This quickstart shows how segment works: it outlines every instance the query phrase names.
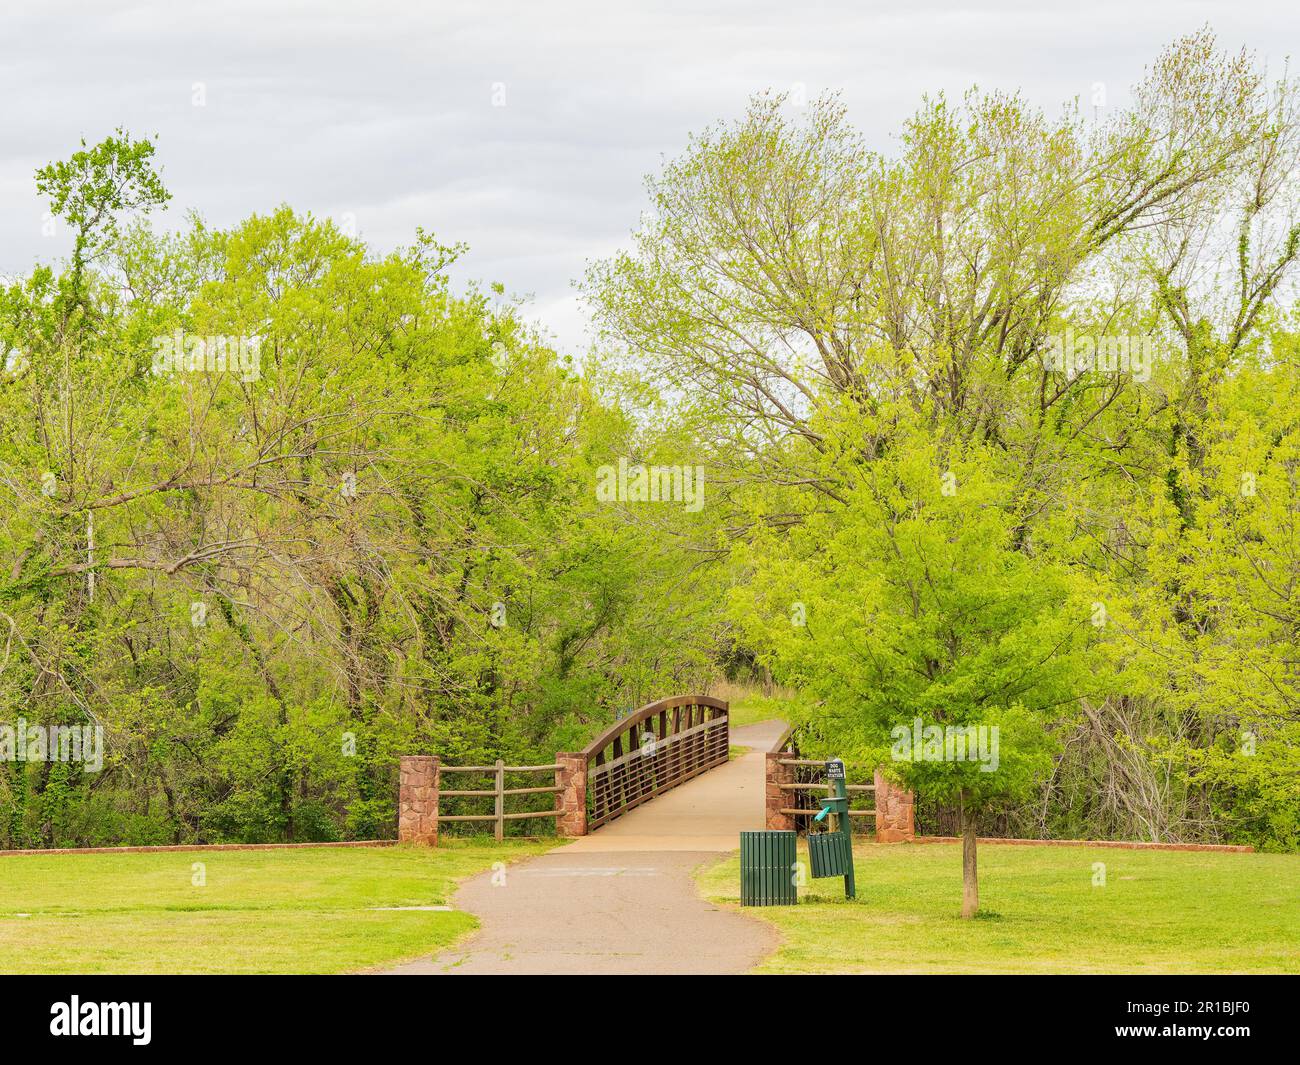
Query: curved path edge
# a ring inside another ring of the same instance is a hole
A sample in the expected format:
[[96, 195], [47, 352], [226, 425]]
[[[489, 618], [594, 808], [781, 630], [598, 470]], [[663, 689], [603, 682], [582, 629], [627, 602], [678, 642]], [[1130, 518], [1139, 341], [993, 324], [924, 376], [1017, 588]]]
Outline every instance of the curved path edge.
[[476, 915], [482, 926], [466, 941], [431, 958], [409, 962], [386, 971], [395, 975], [472, 974], [733, 974], [749, 971], [780, 944], [773, 926], [735, 910], [721, 908], [698, 896], [694, 872], [739, 847], [739, 831], [764, 827], [764, 753], [778, 739], [785, 725], [777, 720], [732, 730], [732, 745], [752, 748], [746, 753], [644, 805], [590, 835], [542, 855], [465, 881], [451, 900], [456, 908]]

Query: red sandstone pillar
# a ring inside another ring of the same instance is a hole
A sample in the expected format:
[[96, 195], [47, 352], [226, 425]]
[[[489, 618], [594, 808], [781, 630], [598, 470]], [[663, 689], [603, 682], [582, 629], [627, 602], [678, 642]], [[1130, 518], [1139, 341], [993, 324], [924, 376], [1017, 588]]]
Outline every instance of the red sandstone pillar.
[[765, 827], [769, 830], [793, 830], [797, 828], [796, 821], [792, 816], [781, 813], [782, 808], [794, 807], [795, 792], [781, 790], [781, 785], [795, 783], [795, 767], [781, 764], [782, 759], [787, 760], [794, 756], [786, 752], [767, 752], [766, 757], [765, 794]]
[[914, 794], [889, 782], [877, 768], [874, 775], [875, 790], [876, 832], [877, 843], [912, 842], [915, 836], [914, 823]]
[[587, 760], [585, 755], [578, 753], [557, 753], [555, 762], [562, 767], [555, 772], [556, 786], [562, 789], [557, 794], [557, 835], [566, 838], [585, 836], [587, 832], [586, 794], [587, 790]]
[[439, 777], [439, 759], [435, 756], [402, 756], [400, 763], [398, 842], [436, 846], [438, 837]]

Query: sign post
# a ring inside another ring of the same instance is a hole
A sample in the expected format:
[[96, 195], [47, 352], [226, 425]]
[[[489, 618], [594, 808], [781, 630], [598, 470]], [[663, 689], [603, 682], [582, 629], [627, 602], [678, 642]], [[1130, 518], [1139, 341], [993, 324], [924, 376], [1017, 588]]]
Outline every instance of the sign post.
[[847, 859], [844, 878], [846, 899], [855, 899], [855, 887], [850, 818], [848, 812], [848, 798], [844, 763], [838, 759], [827, 761], [827, 777], [833, 792], [831, 796], [836, 802], [836, 810], [839, 830], [843, 838], [844, 850]]

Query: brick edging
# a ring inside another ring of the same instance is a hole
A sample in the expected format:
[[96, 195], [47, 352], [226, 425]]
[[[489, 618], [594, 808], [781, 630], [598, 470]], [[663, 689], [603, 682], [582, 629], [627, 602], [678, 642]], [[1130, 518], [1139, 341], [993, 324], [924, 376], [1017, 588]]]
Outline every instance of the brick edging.
[[[1060, 846], [1149, 850], [1225, 852], [1236, 853], [1255, 853], [1254, 845], [1231, 845], [1168, 843], [1128, 841], [1066, 840], [1056, 840], [978, 837], [978, 843], [983, 844], [1033, 846]], [[913, 841], [918, 844], [931, 843], [961, 843], [961, 837], [951, 836], [916, 836]]]
[[121, 854], [128, 853], [162, 853], [208, 851], [252, 851], [312, 848], [389, 847], [398, 844], [393, 840], [371, 840], [367, 841], [353, 841], [302, 843], [185, 845], [28, 849], [0, 850], [0, 857], [27, 855]]

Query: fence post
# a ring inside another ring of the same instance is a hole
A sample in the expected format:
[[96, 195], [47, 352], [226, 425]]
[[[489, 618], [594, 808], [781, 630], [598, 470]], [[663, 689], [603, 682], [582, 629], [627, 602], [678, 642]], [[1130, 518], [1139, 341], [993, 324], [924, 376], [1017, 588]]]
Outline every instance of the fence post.
[[586, 794], [587, 790], [587, 757], [580, 753], [557, 753], [555, 762], [562, 767], [555, 772], [556, 786], [563, 789], [556, 794], [556, 808], [560, 815], [556, 818], [557, 835], [564, 838], [585, 836], [587, 832]]
[[798, 827], [794, 818], [780, 812], [784, 808], [794, 806], [796, 795], [792, 792], [783, 791], [781, 785], [795, 783], [795, 767], [782, 765], [780, 761], [792, 757], [788, 752], [778, 751], [766, 752], [765, 794], [766, 814], [765, 825], [768, 830], [794, 830]]
[[398, 836], [399, 842], [437, 846], [438, 837], [439, 779], [439, 758], [435, 756], [401, 756], [399, 778], [399, 813]]
[[875, 792], [876, 829], [877, 843], [911, 842], [915, 839], [914, 820], [914, 794], [890, 783], [877, 767], [874, 774]]
[[502, 759], [497, 759], [495, 763], [494, 785], [495, 797], [495, 826], [494, 833], [496, 841], [502, 841], [504, 836], [504, 763]]

